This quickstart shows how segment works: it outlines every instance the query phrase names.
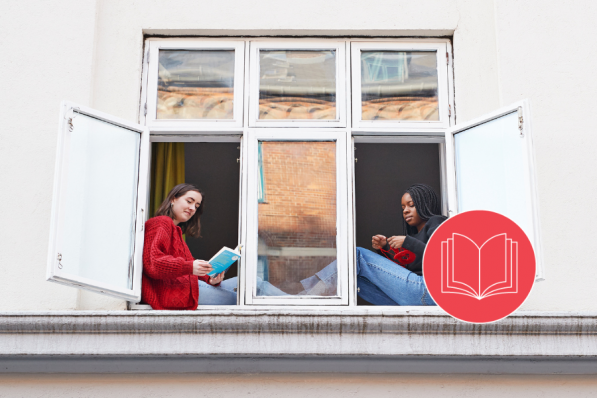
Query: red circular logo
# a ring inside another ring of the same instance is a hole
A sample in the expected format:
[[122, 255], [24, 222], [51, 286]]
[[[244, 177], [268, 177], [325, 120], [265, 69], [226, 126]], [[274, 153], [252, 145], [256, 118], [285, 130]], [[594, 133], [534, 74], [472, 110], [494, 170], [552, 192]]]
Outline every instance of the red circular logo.
[[462, 213], [450, 218], [438, 227], [427, 244], [423, 260], [423, 274], [428, 291], [435, 302], [450, 315], [462, 321], [474, 323], [484, 323], [496, 321], [511, 314], [520, 307], [531, 291], [535, 278], [535, 257], [532, 245], [524, 231], [514, 222], [508, 218], [495, 212], [477, 210]]

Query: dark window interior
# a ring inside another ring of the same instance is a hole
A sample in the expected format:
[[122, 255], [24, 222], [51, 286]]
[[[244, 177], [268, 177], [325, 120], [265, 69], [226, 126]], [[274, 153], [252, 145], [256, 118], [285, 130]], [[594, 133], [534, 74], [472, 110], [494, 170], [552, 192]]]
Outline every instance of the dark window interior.
[[[193, 238], [187, 237], [186, 241], [194, 258], [208, 260], [224, 246], [234, 248], [238, 245], [239, 191], [240, 166], [236, 159], [240, 157], [239, 143], [185, 143], [185, 172], [186, 182], [197, 185], [205, 194], [205, 208], [201, 219], [202, 227], [202, 238]], [[238, 272], [237, 264], [233, 264], [226, 273], [226, 279], [237, 276]]]
[[[405, 190], [414, 183], [424, 183], [431, 186], [441, 196], [439, 144], [381, 144], [357, 143], [355, 154], [357, 160], [355, 167], [356, 245], [371, 250], [371, 237], [379, 233], [388, 237], [395, 235], [404, 235], [401, 204], [401, 197]], [[371, 305], [359, 297], [357, 301], [357, 305]]]
[[[371, 237], [376, 234], [393, 235], [403, 235], [400, 199], [404, 191], [412, 184], [422, 182], [432, 186], [441, 197], [439, 144], [382, 144], [356, 143], [355, 156], [358, 160], [355, 167], [356, 235], [356, 245], [371, 249]], [[193, 257], [208, 260], [223, 246], [236, 247], [238, 240], [238, 221], [240, 168], [237, 160], [240, 154], [239, 143], [185, 143], [185, 172], [186, 182], [196, 184], [205, 194], [205, 209], [202, 218], [202, 238], [186, 238]], [[226, 272], [226, 279], [237, 276], [238, 271], [236, 263]], [[371, 305], [359, 297], [357, 301], [357, 305]]]

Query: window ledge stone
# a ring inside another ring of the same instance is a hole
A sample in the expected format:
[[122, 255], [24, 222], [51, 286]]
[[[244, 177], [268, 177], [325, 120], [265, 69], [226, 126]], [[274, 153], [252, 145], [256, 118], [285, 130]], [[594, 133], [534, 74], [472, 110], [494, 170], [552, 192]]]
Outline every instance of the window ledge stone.
[[218, 357], [242, 356], [251, 357], [275, 356], [288, 358], [309, 356], [376, 357], [409, 357], [432, 356], [472, 358], [491, 357], [533, 357], [537, 358], [564, 357], [597, 357], [597, 313], [567, 312], [519, 312], [495, 323], [479, 325], [459, 322], [436, 308], [420, 309], [391, 308], [327, 310], [311, 309], [210, 309], [191, 312], [169, 311], [126, 311], [0, 312], [0, 357], [29, 356], [69, 356], [90, 357], [113, 356], [130, 357], [182, 355]]

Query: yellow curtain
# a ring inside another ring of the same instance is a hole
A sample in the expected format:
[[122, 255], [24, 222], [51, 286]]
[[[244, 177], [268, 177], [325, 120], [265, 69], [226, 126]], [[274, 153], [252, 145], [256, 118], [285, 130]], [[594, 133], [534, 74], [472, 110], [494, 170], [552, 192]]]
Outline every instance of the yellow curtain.
[[185, 182], [185, 162], [184, 143], [165, 143], [160, 142], [152, 144], [152, 161], [150, 202], [151, 216], [154, 216], [163, 201], [174, 186]]

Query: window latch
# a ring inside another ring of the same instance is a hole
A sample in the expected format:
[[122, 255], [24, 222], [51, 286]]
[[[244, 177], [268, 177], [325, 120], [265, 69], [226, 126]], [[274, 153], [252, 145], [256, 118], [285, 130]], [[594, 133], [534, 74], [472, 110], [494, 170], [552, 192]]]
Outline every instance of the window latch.
[[518, 107], [518, 127], [520, 132], [520, 136], [521, 138], [524, 137], [523, 130], [523, 118], [522, 107]]

